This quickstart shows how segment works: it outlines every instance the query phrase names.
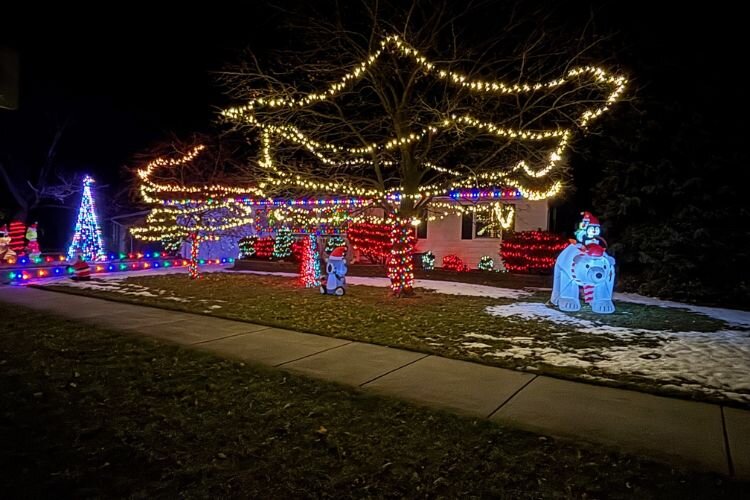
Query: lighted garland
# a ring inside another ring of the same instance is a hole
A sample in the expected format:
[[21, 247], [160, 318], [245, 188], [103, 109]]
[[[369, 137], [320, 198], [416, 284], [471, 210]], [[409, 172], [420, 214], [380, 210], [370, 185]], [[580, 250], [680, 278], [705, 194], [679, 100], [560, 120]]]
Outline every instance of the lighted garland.
[[[278, 169], [273, 158], [274, 144], [287, 141], [303, 147], [325, 164], [342, 167], [368, 163], [372, 155], [392, 150], [402, 145], [424, 140], [442, 130], [474, 128], [501, 138], [525, 141], [551, 140], [557, 142], [545, 165], [534, 169], [522, 160], [510, 169], [510, 173], [522, 172], [533, 179], [547, 176], [561, 159], [572, 134], [572, 129], [541, 130], [537, 131], [508, 128], [495, 123], [481, 121], [470, 115], [447, 115], [436, 122], [400, 136], [358, 147], [346, 147], [313, 139], [296, 127], [287, 123], [266, 122], [257, 110], [299, 109], [317, 102], [329, 101], [361, 79], [367, 69], [377, 63], [383, 53], [388, 52], [412, 59], [425, 73], [472, 92], [499, 95], [513, 95], [530, 94], [537, 91], [555, 89], [574, 79], [588, 78], [596, 85], [610, 89], [603, 104], [582, 111], [575, 119], [576, 125], [584, 128], [617, 101], [624, 91], [627, 81], [624, 76], [614, 75], [601, 68], [590, 66], [572, 68], [561, 78], [542, 83], [512, 83], [472, 80], [464, 75], [438, 66], [396, 35], [389, 35], [382, 40], [378, 49], [339, 80], [320, 93], [311, 93], [297, 99], [284, 96], [255, 98], [245, 105], [224, 110], [222, 114], [228, 119], [246, 122], [259, 129], [262, 148], [260, 164], [268, 171], [268, 182], [275, 185], [383, 199], [403, 189], [399, 188], [384, 191], [333, 181], [318, 182], [291, 175]], [[517, 188], [529, 199], [538, 199], [554, 195], [562, 185], [557, 181], [545, 191], [531, 190], [503, 172], [491, 172], [476, 176], [470, 176], [462, 182], [443, 185], [421, 187], [418, 193], [411, 193], [406, 196], [417, 198], [444, 195], [454, 188], [502, 183]], [[456, 169], [429, 163], [425, 166], [455, 177], [461, 175]]]

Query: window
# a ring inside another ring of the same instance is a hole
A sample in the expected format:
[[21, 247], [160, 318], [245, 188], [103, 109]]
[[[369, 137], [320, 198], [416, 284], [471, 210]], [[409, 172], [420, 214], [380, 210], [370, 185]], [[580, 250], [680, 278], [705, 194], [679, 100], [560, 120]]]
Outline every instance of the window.
[[473, 235], [473, 212], [463, 212], [461, 218], [461, 240], [471, 240]]
[[416, 235], [418, 239], [427, 239], [427, 233], [428, 215], [427, 210], [422, 210], [419, 217], [421, 222], [416, 229]]
[[472, 239], [471, 234], [475, 238], [501, 238], [503, 230], [513, 230], [514, 226], [515, 208], [513, 204], [501, 204], [497, 203], [492, 206], [474, 213], [468, 212], [463, 214], [462, 223], [462, 239]]

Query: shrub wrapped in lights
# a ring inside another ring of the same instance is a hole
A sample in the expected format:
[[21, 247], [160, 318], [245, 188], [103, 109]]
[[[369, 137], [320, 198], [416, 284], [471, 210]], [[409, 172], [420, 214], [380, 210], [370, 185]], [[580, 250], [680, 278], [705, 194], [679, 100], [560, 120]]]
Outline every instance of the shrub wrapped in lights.
[[239, 240], [239, 247], [240, 253], [239, 258], [243, 259], [247, 259], [255, 256], [256, 252], [255, 246], [258, 239], [257, 236], [250, 236], [248, 237], [244, 237]]
[[426, 252], [428, 253], [423, 254], [421, 259], [422, 267], [424, 271], [433, 271], [435, 264], [435, 255], [430, 251]]
[[443, 257], [443, 269], [448, 270], [460, 272], [467, 272], [469, 269], [467, 265], [455, 254], [451, 254]]
[[505, 269], [510, 272], [530, 274], [551, 274], [553, 270], [557, 256], [569, 243], [568, 239], [561, 235], [544, 231], [525, 231], [516, 233], [502, 241], [500, 253]]
[[255, 247], [255, 254], [258, 259], [270, 259], [273, 253], [274, 247], [274, 239], [270, 237], [265, 237], [257, 240]]
[[493, 259], [489, 256], [482, 256], [480, 260], [478, 265], [478, 269], [482, 271], [493, 271], [494, 269], [494, 263]]
[[347, 238], [351, 243], [353, 248], [360, 251], [362, 255], [374, 262], [383, 264], [390, 257], [392, 245], [391, 240], [391, 224], [379, 223], [360, 222], [362, 223], [352, 223], [347, 230]]

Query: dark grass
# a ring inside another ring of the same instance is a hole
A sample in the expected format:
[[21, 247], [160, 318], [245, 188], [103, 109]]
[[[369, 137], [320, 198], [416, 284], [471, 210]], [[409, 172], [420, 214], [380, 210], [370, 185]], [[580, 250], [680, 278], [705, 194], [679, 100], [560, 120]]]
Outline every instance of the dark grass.
[[51, 498], [227, 498], [459, 498], [468, 497], [537, 498], [742, 498], [747, 486], [712, 475], [687, 472], [641, 458], [513, 430], [494, 424], [418, 407], [334, 385], [214, 357], [210, 354], [135, 338], [13, 306], [0, 305], [5, 327], [0, 334], [1, 391], [0, 406], [0, 487], [4, 498], [46, 497]]
[[[445, 281], [460, 282], [519, 289], [527, 287], [535, 287], [552, 288], [552, 275], [529, 275], [500, 272], [488, 272], [476, 270], [465, 272], [445, 271], [439, 268], [429, 271], [424, 271], [417, 266], [414, 271], [415, 278]], [[299, 273], [299, 265], [292, 262], [252, 260], [237, 260], [231, 270], [248, 270]], [[387, 272], [384, 266], [373, 264], [353, 264], [349, 266], [348, 275], [353, 276], [376, 277], [387, 277]], [[322, 265], [321, 270], [326, 266]]]
[[[663, 387], [660, 381], [636, 374], [618, 374], [616, 378], [599, 370], [551, 365], [528, 357], [519, 358], [485, 356], [483, 352], [506, 349], [514, 344], [500, 337], [531, 337], [533, 345], [542, 344], [563, 351], [577, 351], [590, 348], [637, 345], [653, 347], [657, 341], [647, 336], [634, 336], [628, 339], [605, 332], [577, 332], [571, 327], [550, 322], [497, 317], [484, 312], [487, 306], [509, 303], [513, 300], [449, 295], [421, 290], [413, 298], [399, 299], [392, 297], [384, 287], [350, 286], [346, 297], [323, 296], [315, 289], [300, 288], [294, 279], [272, 276], [246, 274], [208, 273], [199, 280], [191, 280], [184, 274], [132, 277], [125, 279], [125, 286], [143, 286], [158, 296], [151, 297], [50, 285], [51, 289], [191, 312], [209, 312], [214, 316], [407, 349], [515, 369], [531, 370], [555, 376], [589, 381], [595, 376], [597, 383], [646, 391], [664, 395], [743, 406], [739, 403], [699, 391], [689, 392]], [[688, 311], [636, 304], [618, 303], [618, 311], [610, 316], [580, 312], [577, 316], [612, 326], [633, 327], [679, 331], [715, 331], [727, 326], [723, 322]], [[487, 343], [492, 349], [478, 350], [463, 345], [473, 341]], [[543, 291], [521, 300], [543, 302], [549, 297]], [[467, 334], [490, 335], [496, 339], [466, 337]], [[190, 302], [175, 302], [170, 297], [188, 298]], [[219, 309], [205, 309], [210, 304], [221, 305]]]

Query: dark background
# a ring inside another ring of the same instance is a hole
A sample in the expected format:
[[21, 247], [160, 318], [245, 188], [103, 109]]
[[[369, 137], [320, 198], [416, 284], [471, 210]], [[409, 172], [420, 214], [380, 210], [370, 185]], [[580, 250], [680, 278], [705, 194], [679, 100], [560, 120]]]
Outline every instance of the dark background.
[[[0, 153], [34, 161], [44, 154], [57, 122], [69, 123], [61, 144], [58, 161], [66, 168], [95, 175], [103, 211], [112, 208], [109, 203], [130, 179], [124, 166], [132, 164], [132, 155], [174, 132], [179, 135], [210, 129], [217, 108], [226, 102], [211, 72], [239, 59], [241, 49], [248, 47], [260, 54], [286, 44], [278, 35], [283, 14], [263, 2], [250, 2], [240, 8], [231, 4], [213, 3], [194, 12], [176, 8], [160, 12], [135, 6], [112, 14], [67, 10], [9, 13], [0, 36], [0, 44], [18, 51], [20, 58], [20, 108], [15, 111], [0, 110]], [[549, 8], [563, 26], [569, 22], [573, 38], [581, 20], [593, 12], [597, 32], [612, 34], [613, 59], [634, 77], [635, 101], [624, 104], [638, 111], [649, 101], [674, 101], [698, 117], [694, 125], [731, 143], [744, 137], [745, 83], [737, 73], [744, 63], [742, 17], [734, 7], [715, 2], [698, 8], [659, 5], [655, 2], [553, 2]], [[570, 230], [577, 213], [590, 207], [601, 167], [584, 146], [580, 155], [572, 155], [573, 189], [554, 204], [554, 230]], [[42, 246], [62, 247], [70, 232], [77, 201], [71, 200], [71, 210], [40, 214], [45, 221]], [[596, 126], [604, 132], [615, 129], [621, 109], [616, 109]], [[13, 201], [0, 187], [0, 210], [12, 216]], [[280, 2], [293, 9], [298, 2]], [[492, 22], [485, 17], [476, 23]]]

